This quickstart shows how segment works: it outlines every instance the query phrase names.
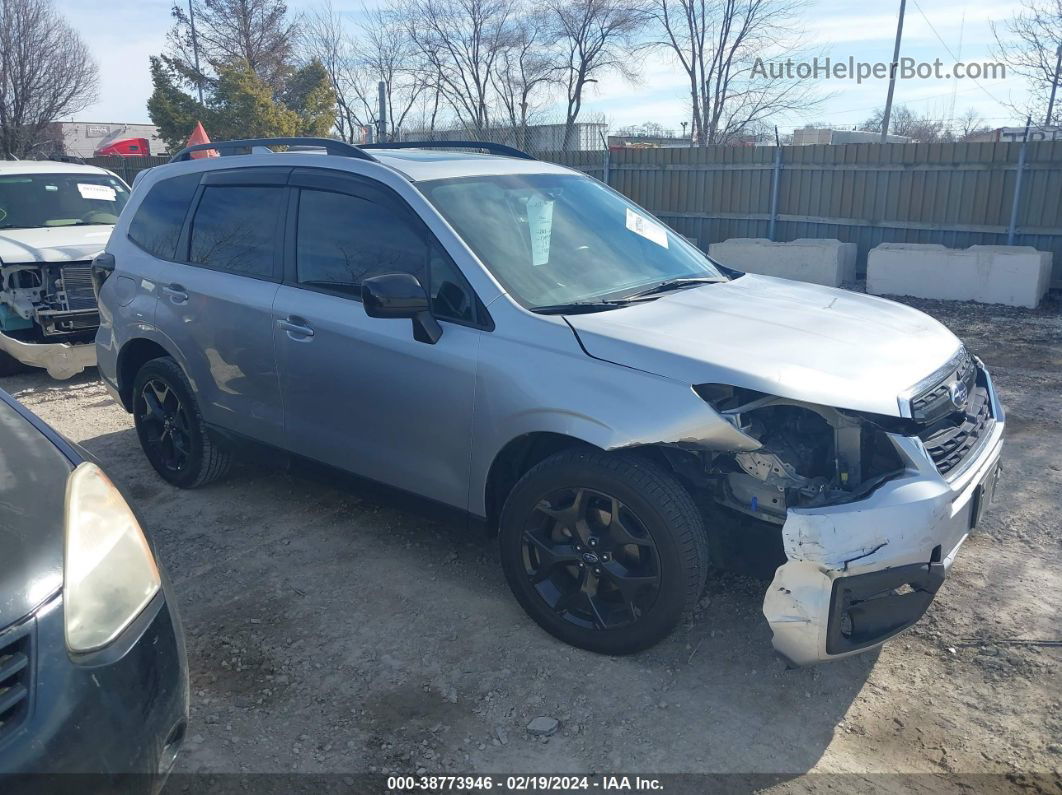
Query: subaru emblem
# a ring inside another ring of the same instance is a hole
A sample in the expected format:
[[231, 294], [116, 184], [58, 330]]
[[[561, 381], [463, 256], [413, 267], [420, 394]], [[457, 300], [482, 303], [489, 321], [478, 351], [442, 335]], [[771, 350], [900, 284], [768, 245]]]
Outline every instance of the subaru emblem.
[[966, 406], [969, 395], [968, 388], [964, 381], [958, 381], [949, 386], [949, 394], [950, 400], [956, 410], [963, 410]]

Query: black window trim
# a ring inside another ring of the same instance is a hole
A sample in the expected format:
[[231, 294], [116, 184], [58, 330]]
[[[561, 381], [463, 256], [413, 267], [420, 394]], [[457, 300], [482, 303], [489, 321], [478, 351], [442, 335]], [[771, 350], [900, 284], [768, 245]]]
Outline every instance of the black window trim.
[[[283, 284], [298, 289], [316, 292], [361, 303], [361, 296], [345, 291], [320, 286], [300, 284], [297, 274], [297, 237], [299, 201], [303, 190], [313, 190], [347, 195], [382, 204], [399, 214], [417, 230], [429, 248], [433, 247], [449, 260], [455, 271], [460, 274], [473, 298], [475, 321], [467, 321], [436, 315], [438, 321], [489, 332], [495, 331], [495, 324], [486, 307], [465, 275], [436, 236], [406, 201], [389, 187], [372, 179], [353, 174], [341, 174], [321, 168], [295, 168], [289, 178], [289, 195], [286, 204], [287, 215], [284, 223], [283, 266]], [[430, 291], [431, 280], [430, 257], [425, 267], [429, 283], [424, 288]]]
[[[287, 184], [292, 168], [263, 167], [202, 171], [200, 182], [192, 199], [175, 251], [176, 263], [224, 274], [274, 283], [282, 283], [284, 272], [283, 248], [288, 206], [286, 200]], [[272, 248], [273, 256], [272, 270], [270, 276], [262, 276], [246, 273], [239, 273], [207, 264], [190, 261], [190, 245], [194, 219], [207, 187], [240, 187], [276, 187], [282, 191], [278, 217], [274, 228]]]

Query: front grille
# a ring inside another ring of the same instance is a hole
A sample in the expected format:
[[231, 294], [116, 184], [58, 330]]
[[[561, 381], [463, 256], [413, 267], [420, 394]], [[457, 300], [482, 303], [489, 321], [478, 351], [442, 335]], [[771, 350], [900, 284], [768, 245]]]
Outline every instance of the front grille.
[[34, 621], [30, 620], [22, 625], [0, 633], [0, 742], [19, 728], [28, 716], [31, 688], [32, 663], [31, 632]]
[[971, 395], [976, 384], [977, 370], [971, 356], [963, 349], [961, 356], [953, 369], [944, 374], [941, 380], [911, 399], [911, 417], [918, 421], [933, 421], [955, 410], [950, 397], [951, 386], [957, 382], [964, 382]]
[[946, 475], [954, 470], [973, 452], [992, 424], [991, 400], [986, 384], [976, 382], [969, 398], [965, 412], [954, 414], [930, 426], [919, 435], [938, 470], [941, 474]]
[[62, 288], [65, 294], [67, 310], [76, 310], [95, 309], [97, 306], [91, 274], [91, 264], [77, 264], [75, 265], [65, 265], [61, 268]]

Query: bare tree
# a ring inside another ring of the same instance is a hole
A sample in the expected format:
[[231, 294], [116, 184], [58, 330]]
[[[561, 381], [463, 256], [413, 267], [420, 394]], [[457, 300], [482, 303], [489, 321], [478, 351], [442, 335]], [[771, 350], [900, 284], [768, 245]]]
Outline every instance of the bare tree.
[[402, 19], [395, 11], [385, 8], [363, 9], [364, 21], [353, 35], [347, 31], [330, 1], [307, 15], [301, 24], [300, 39], [303, 58], [319, 60], [328, 72], [332, 87], [338, 98], [336, 128], [343, 140], [357, 141], [364, 127], [378, 128], [378, 82], [385, 82], [386, 117], [388, 121], [387, 137], [394, 138], [425, 87], [418, 52], [405, 32]]
[[[1027, 81], [1030, 89], [1030, 101], [1021, 107], [1011, 106], [1015, 111], [1033, 116], [1035, 122], [1044, 118], [1048, 124], [1062, 120], [1062, 98], [1057, 98], [1050, 121], [1045, 119], [1050, 94], [1057, 78], [1056, 69], [1059, 48], [1062, 47], [1062, 0], [1024, 0], [1020, 9], [1001, 27], [992, 22], [992, 28], [996, 41], [996, 55]], [[1057, 93], [1062, 94], [1062, 85]]]
[[587, 86], [595, 82], [606, 73], [616, 73], [633, 82], [637, 75], [632, 62], [637, 36], [644, 28], [648, 20], [643, 3], [639, 0], [547, 0], [546, 7], [552, 16], [562, 72], [560, 80], [565, 89], [566, 109], [563, 148], [568, 151], [573, 143], [575, 125], [581, 111]]
[[367, 103], [375, 112], [378, 103], [376, 86], [380, 80], [384, 82], [388, 129], [385, 134], [392, 140], [396, 137], [425, 87], [424, 75], [425, 67], [418, 48], [406, 32], [401, 13], [382, 6], [365, 13], [366, 17], [356, 50], [363, 73], [370, 77], [372, 99]]
[[554, 54], [550, 49], [551, 41], [544, 14], [531, 14], [515, 23], [512, 38], [496, 59], [491, 79], [502, 110], [512, 131], [515, 145], [523, 149], [530, 149], [529, 126], [552, 82], [556, 80], [558, 69]]
[[193, 86], [212, 86], [213, 80], [208, 68], [216, 72], [219, 67], [245, 61], [258, 76], [277, 91], [281, 88], [290, 68], [298, 30], [297, 25], [288, 16], [288, 8], [283, 0], [192, 0], [199, 65], [197, 69], [192, 34], [192, 22], [185, 3], [175, 3], [171, 11], [175, 23], [168, 36], [171, 51], [167, 57], [168, 62]]
[[[690, 90], [693, 141], [699, 145], [726, 143], [766, 123], [768, 118], [797, 110], [805, 112], [822, 101], [811, 81], [801, 79], [789, 69], [780, 68], [798, 55], [804, 44], [798, 21], [806, 5], [805, 0], [652, 0], [653, 11], [660, 33], [658, 44], [672, 52], [688, 78]], [[771, 64], [764, 65], [765, 58], [772, 58]]]
[[[950, 140], [952, 136], [943, 120], [935, 118], [930, 114], [919, 115], [906, 105], [898, 105], [893, 108], [890, 115], [889, 134], [907, 137], [922, 143], [932, 143]], [[859, 126], [862, 130], [881, 132], [884, 116], [884, 108], [880, 108]]]
[[299, 40], [302, 58], [307, 61], [316, 60], [324, 67], [337, 100], [335, 127], [340, 138], [351, 143], [359, 140], [361, 128], [372, 123], [374, 119], [365, 115], [362, 105], [363, 93], [359, 85], [361, 77], [359, 73], [354, 43], [343, 26], [341, 19], [330, 1], [306, 15], [301, 27]]
[[20, 157], [27, 155], [39, 144], [49, 123], [81, 111], [96, 100], [98, 87], [98, 70], [86, 46], [76, 31], [57, 14], [49, 0], [0, 0], [0, 155], [9, 154]]
[[500, 54], [512, 41], [513, 25], [516, 15], [516, 0], [405, 0], [401, 12], [407, 34], [423, 60], [426, 79], [435, 81], [440, 99], [446, 103], [472, 135], [482, 136], [490, 125], [493, 91], [491, 77]]
[[955, 122], [956, 128], [954, 132], [956, 138], [961, 141], [966, 141], [990, 129], [985, 123], [983, 118], [973, 108], [969, 108], [962, 114], [956, 118]]

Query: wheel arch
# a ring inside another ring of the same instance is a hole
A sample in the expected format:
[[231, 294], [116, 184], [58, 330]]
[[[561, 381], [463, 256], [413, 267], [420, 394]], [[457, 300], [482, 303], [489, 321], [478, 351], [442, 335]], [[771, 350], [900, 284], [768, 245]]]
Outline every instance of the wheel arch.
[[133, 385], [137, 372], [150, 360], [167, 356], [174, 354], [156, 340], [143, 337], [138, 337], [128, 340], [120, 349], [117, 359], [116, 373], [120, 398], [125, 409], [131, 412], [133, 401]]
[[549, 431], [536, 431], [523, 434], [509, 441], [495, 456], [489, 468], [485, 486], [484, 500], [488, 531], [493, 534], [497, 532], [499, 516], [506, 499], [514, 486], [527, 471], [546, 458], [560, 451], [577, 447], [600, 450], [601, 448], [575, 436]]
[[[502, 508], [509, 494], [522, 476], [536, 465], [548, 457], [564, 450], [580, 447], [608, 453], [609, 449], [573, 435], [551, 431], [535, 431], [522, 434], [509, 441], [495, 456], [489, 468], [485, 486], [484, 499], [487, 529], [492, 534], [496, 533]], [[689, 481], [674, 453], [679, 453], [659, 444], [644, 444], [621, 448], [626, 452], [644, 457], [656, 464], [662, 469], [676, 475], [688, 487]]]

